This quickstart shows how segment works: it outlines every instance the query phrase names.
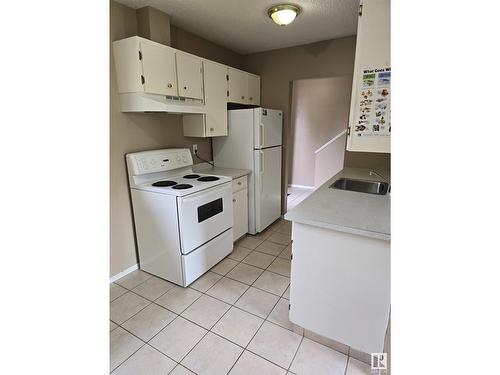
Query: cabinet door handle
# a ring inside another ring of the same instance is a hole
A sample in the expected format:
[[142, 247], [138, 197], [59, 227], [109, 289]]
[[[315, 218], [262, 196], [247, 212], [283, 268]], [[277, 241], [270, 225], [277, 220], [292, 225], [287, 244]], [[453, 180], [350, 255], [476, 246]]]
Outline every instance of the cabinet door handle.
[[249, 100], [253, 100], [253, 97], [250, 97]]
[[231, 201], [236, 202], [236, 199], [232, 198], [234, 199]]
[[246, 96], [241, 96], [241, 99], [244, 99], [245, 97]]
[[187, 86], [184, 86], [184, 90], [188, 89], [187, 88]]
[[238, 183], [238, 185], [241, 185], [242, 184], [240, 180]]
[[210, 129], [210, 132], [213, 132], [214, 130], [214, 128], [212, 126]]
[[172, 84], [170, 83], [168, 83], [167, 87], [170, 88], [172, 88]]

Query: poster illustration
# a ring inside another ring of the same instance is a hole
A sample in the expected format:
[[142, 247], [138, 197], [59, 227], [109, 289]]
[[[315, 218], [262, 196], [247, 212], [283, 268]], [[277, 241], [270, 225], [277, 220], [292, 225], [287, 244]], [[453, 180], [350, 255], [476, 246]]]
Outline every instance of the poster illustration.
[[361, 73], [361, 78], [359, 86], [357, 102], [358, 106], [354, 132], [359, 136], [367, 137], [380, 136], [390, 136], [391, 128], [390, 117], [391, 67], [383, 67], [385, 68], [363, 69]]

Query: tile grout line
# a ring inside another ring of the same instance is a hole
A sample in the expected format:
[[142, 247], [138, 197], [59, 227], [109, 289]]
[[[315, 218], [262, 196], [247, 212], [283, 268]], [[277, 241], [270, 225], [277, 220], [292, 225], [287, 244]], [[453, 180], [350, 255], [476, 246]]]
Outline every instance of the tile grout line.
[[[347, 356], [346, 366], [344, 371], [344, 375], [348, 374], [347, 373], [347, 370], [350, 358], [351, 357]], [[348, 351], [349, 353], [349, 350]]]
[[[249, 349], [247, 348], [260, 330], [264, 324], [266, 322], [270, 323], [284, 329], [287, 329], [275, 323], [268, 320], [269, 317], [276, 307], [279, 302], [282, 296], [278, 296], [278, 299], [269, 312], [263, 320], [263, 321], [244, 349], [244, 350], [240, 355], [237, 360], [233, 365], [231, 368], [231, 370], [244, 352], [246, 350], [270, 363], [271, 363], [285, 370], [285, 371], [289, 371], [287, 369], [265, 358]], [[271, 294], [275, 296], [277, 296], [276, 294], [268, 292], [254, 286], [254, 284], [257, 280], [271, 265], [277, 258], [277, 256], [275, 256], [273, 260], [264, 270], [264, 272], [249, 286], [263, 291]], [[242, 294], [235, 303], [235, 304], [240, 300], [243, 295], [244, 294]], [[283, 293], [284, 294], [290, 283], [289, 283], [285, 289]], [[252, 251], [257, 251], [256, 248], [261, 245], [259, 245], [254, 249]], [[239, 262], [243, 264], [243, 260]], [[247, 312], [246, 310], [240, 309], [243, 311]], [[301, 340], [302, 343], [303, 338], [303, 334]], [[238, 307], [234, 305], [235, 308], [239, 308]], [[257, 316], [257, 315], [250, 313], [253, 315]], [[290, 330], [288, 330], [294, 333], [296, 333]], [[264, 240], [261, 244], [265, 241], [266, 240]], [[273, 271], [269, 271], [267, 272], [271, 272]], [[249, 253], [247, 256], [250, 255]], [[286, 244], [285, 249], [287, 245]], [[249, 287], [247, 290], [248, 291]]]
[[[264, 319], [258, 315], [254, 314], [242, 309], [235, 305], [244, 294], [249, 290], [252, 285], [247, 285], [249, 284], [241, 283], [246, 285], [247, 289], [242, 294], [233, 304], [229, 304], [230, 308], [219, 318], [205, 334], [193, 347], [181, 360], [181, 361], [178, 363], [182, 365], [182, 360], [184, 360], [189, 354], [203, 339], [209, 332], [240, 347], [244, 349], [243, 350], [238, 357], [231, 367], [230, 371], [234, 366], [244, 352], [246, 350], [259, 357], [266, 361], [276, 365], [286, 370], [285, 368], [278, 365], [271, 361], [248, 349], [248, 347], [255, 336], [259, 331], [266, 321], [281, 328], [285, 328], [268, 320], [267, 320], [270, 315], [280, 300], [280, 296], [277, 301], [271, 309]], [[250, 314], [257, 317], [263, 320], [259, 327], [246, 346], [244, 347], [217, 333], [212, 330], [223, 317], [227, 314], [231, 307], [233, 307], [237, 309]], [[228, 303], [210, 295], [205, 293], [218, 283], [225, 277], [232, 280], [234, 280], [228, 277], [226, 275], [218, 275], [223, 276], [216, 283], [205, 292], [202, 292], [203, 294], [218, 300], [227, 304]], [[204, 329], [206, 328], [193, 321], [192, 321], [185, 317], [179, 314], [180, 316], [194, 324], [199, 326]], [[228, 271], [228, 274], [233, 269], [239, 264], [243, 261], [239, 261], [235, 266]], [[233, 281], [238, 281], [237, 279]], [[270, 293], [276, 296], [278, 296], [274, 294]], [[186, 308], [183, 312], [187, 310]], [[264, 291], [268, 293], [270, 292]], [[256, 250], [251, 250], [254, 251]]]
[[[119, 327], [128, 333], [140, 340], [143, 344], [135, 351], [123, 361], [118, 364], [110, 373], [113, 372], [143, 347], [147, 345], [151, 347], [176, 363], [174, 369], [179, 365], [183, 366], [181, 363], [189, 354], [205, 337], [209, 332], [222, 338], [242, 348], [239, 344], [235, 343], [228, 339], [212, 331], [213, 327], [226, 315], [229, 310], [233, 307], [262, 319], [261, 317], [240, 308], [235, 305], [240, 298], [250, 289], [258, 278], [250, 285], [243, 283], [239, 281], [226, 276], [230, 272], [239, 264], [244, 263], [241, 261], [235, 261], [238, 263], [233, 267], [224, 275], [217, 274], [223, 276], [215, 283], [205, 292], [201, 292], [193, 288], [190, 288], [202, 294], [197, 298], [178, 314], [175, 312], [157, 303], [156, 301], [176, 286], [175, 284], [167, 290], [154, 300], [152, 300], [141, 295], [133, 290], [134, 289], [143, 284], [152, 278], [157, 276], [148, 273], [139, 269], [139, 271], [146, 273], [151, 276], [136, 285], [131, 289], [128, 288], [115, 282], [113, 283], [136, 295], [144, 299], [149, 302], [146, 306], [138, 311], [130, 317], [120, 324], [113, 321], [117, 325], [110, 333]], [[208, 331], [204, 335], [179, 362], [165, 354], [155, 347], [148, 343], [153, 339], [168, 326], [179, 317], [181, 317], [186, 320]], [[142, 311], [152, 304], [154, 304], [171, 312], [177, 316], [173, 319], [159, 331], [149, 339], [150, 340], [145, 341], [141, 338], [137, 336], [121, 325], [125, 323], [134, 317]], [[206, 295], [224, 303], [230, 306], [220, 318], [213, 324], [209, 330], [181, 315], [187, 310], [187, 309], [202, 297], [202, 295]], [[224, 278], [225, 277], [231, 280], [239, 282], [243, 284], [247, 287], [243, 293], [238, 298], [233, 304], [230, 304], [206, 293], [211, 289]], [[246, 346], [244, 347], [242, 352], [231, 368], [231, 370], [244, 352], [246, 350], [252, 353], [269, 362], [274, 363], [259, 355], [247, 349], [248, 346], [266, 321], [281, 328], [285, 328], [279, 325], [268, 320], [268, 318], [286, 291], [286, 288], [281, 296], [268, 292], [256, 287], [255, 288], [271, 294], [278, 297], [278, 299], [259, 327]], [[279, 256], [274, 256], [273, 262], [268, 265], [261, 274], [262, 275], [271, 265]], [[252, 249], [245, 248], [252, 252], [265, 241], [268, 239], [264, 239], [256, 248]], [[126, 292], [109, 302], [111, 303], [126, 294]], [[284, 275], [281, 275], [272, 271], [267, 271], [284, 277]], [[283, 250], [284, 251], [285, 249], [290, 243], [288, 243]], [[273, 231], [277, 234], [279, 232]], [[286, 286], [288, 287], [290, 283]], [[278, 365], [281, 369], [282, 367]], [[257, 267], [261, 269], [263, 268]], [[290, 331], [294, 333], [296, 332]]]
[[[125, 359], [125, 360], [121, 362], [114, 368], [109, 372], [110, 374], [115, 371], [124, 363], [131, 357], [136, 353], [143, 347], [147, 344], [147, 343], [140, 339], [140, 340], [142, 343], [142, 345]], [[120, 328], [121, 328], [127, 332], [130, 333], [130, 332], [125, 329], [124, 328], [120, 326]], [[134, 335], [132, 335], [135, 337], [138, 337]], [[118, 328], [117, 326], [116, 328]]]
[[[117, 325], [124, 330], [132, 335], [137, 338], [144, 343], [141, 348], [147, 344], [162, 331], [180, 316], [186, 310], [200, 298], [203, 294], [200, 295], [179, 314], [155, 302], [156, 300], [160, 298], [170, 290], [174, 288], [172, 287], [155, 300], [152, 301], [138, 294], [132, 290], [129, 291], [145, 299], [150, 303], [142, 309], [140, 310], [121, 324], [123, 324], [133, 318], [147, 307], [153, 304], [165, 309], [170, 312], [171, 312], [177, 316], [155, 334], [148, 340], [146, 341], [141, 338], [121, 325]], [[139, 349], [133, 353], [117, 366], [115, 369], [122, 365], [126, 361], [134, 354], [140, 349]], [[174, 359], [165, 354], [155, 347], [155, 349], [175, 362], [181, 364], [178, 362]], [[204, 329], [206, 328], [199, 326]]]
[[304, 340], [304, 335], [303, 337], [302, 335], [301, 340], [295, 351], [294, 355], [290, 364], [287, 369], [287, 372], [291, 372], [290, 369], [293, 363], [300, 348]]

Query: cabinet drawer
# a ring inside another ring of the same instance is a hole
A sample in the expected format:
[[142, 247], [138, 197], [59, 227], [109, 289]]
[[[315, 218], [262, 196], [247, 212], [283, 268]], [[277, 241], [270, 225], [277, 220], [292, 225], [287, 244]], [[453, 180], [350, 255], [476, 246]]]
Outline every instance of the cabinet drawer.
[[233, 180], [232, 183], [232, 192], [234, 193], [247, 188], [247, 176], [244, 176]]

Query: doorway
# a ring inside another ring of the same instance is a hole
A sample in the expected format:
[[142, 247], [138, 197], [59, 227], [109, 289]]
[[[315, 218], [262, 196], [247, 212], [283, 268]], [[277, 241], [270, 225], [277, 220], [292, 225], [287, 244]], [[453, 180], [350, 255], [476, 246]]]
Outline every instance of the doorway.
[[292, 82], [290, 154], [287, 160], [287, 168], [289, 172], [287, 205], [288, 209], [293, 208], [317, 188], [343, 168], [345, 151], [346, 133], [349, 113], [352, 75], [334, 77], [296, 80]]

